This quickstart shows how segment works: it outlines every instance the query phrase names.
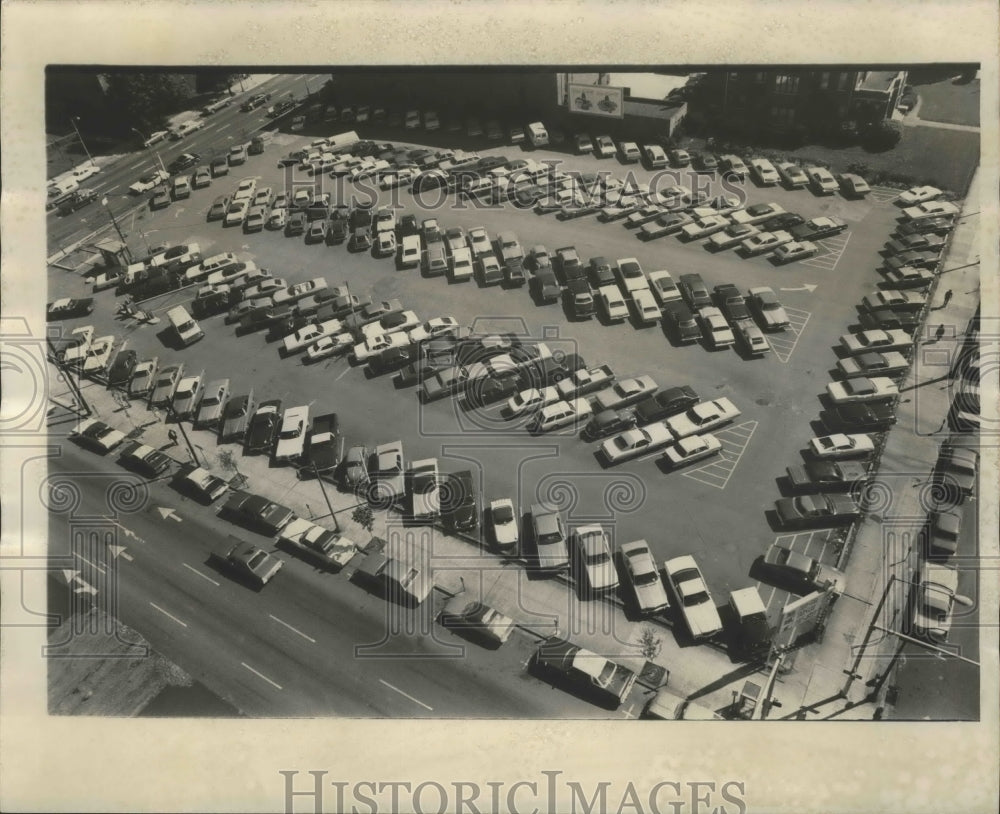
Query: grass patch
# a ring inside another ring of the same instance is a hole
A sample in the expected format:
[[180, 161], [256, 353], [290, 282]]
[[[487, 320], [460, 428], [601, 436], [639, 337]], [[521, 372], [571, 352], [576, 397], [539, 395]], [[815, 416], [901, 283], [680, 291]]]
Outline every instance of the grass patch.
[[920, 86], [916, 89], [922, 101], [918, 114], [922, 120], [972, 126], [980, 126], [980, 83], [977, 78], [967, 83], [954, 84], [951, 80]]

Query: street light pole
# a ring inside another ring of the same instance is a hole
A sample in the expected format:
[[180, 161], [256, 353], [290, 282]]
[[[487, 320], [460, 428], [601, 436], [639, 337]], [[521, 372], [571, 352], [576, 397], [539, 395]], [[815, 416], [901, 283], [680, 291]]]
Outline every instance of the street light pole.
[[172, 402], [167, 402], [167, 406], [169, 413], [173, 418], [181, 433], [188, 448], [189, 453], [196, 466], [200, 467], [201, 463], [189, 438], [184, 428], [183, 423], [174, 410]]
[[124, 237], [112, 210], [111, 210], [107, 196], [104, 196], [101, 201], [102, 204], [106, 209], [110, 217], [121, 242], [130, 261], [131, 261], [131, 255], [129, 251]]
[[158, 163], [163, 171], [166, 172], [164, 165], [158, 151], [153, 149], [151, 145], [146, 144], [147, 140], [142, 132], [133, 127], [134, 128], [129, 128], [142, 139], [144, 147], [152, 152], [156, 158]]
[[91, 164], [96, 164], [93, 159], [87, 148], [80, 132], [77, 126], [78, 117], [71, 117], [71, 123], [84, 150]]

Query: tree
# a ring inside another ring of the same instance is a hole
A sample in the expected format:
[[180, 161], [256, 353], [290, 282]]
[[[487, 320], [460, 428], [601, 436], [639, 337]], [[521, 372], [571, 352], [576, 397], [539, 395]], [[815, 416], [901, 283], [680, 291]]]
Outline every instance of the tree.
[[189, 98], [194, 92], [194, 77], [187, 74], [159, 73], [130, 73], [110, 73], [106, 75], [108, 110], [107, 126], [112, 131], [124, 136], [134, 128], [146, 133], [161, 128], [167, 115], [177, 110], [183, 100]]
[[657, 636], [655, 630], [649, 627], [643, 627], [640, 634], [639, 643], [642, 656], [649, 660], [655, 659], [661, 650], [662, 644], [661, 638]]
[[371, 533], [374, 527], [374, 515], [371, 507], [366, 504], [361, 504], [356, 507], [352, 514], [352, 520], [360, 525], [367, 531]]

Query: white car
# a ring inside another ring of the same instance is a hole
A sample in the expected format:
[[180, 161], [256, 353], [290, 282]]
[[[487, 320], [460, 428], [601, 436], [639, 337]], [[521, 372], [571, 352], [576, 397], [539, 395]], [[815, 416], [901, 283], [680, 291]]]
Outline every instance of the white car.
[[60, 359], [65, 364], [77, 364], [86, 358], [87, 351], [92, 343], [94, 335], [94, 326], [83, 326], [73, 330], [70, 335], [71, 339], [59, 352]]
[[512, 501], [508, 498], [502, 498], [491, 501], [489, 508], [489, 523], [495, 544], [500, 551], [517, 551], [519, 543], [519, 521]]
[[853, 334], [841, 335], [839, 344], [851, 355], [872, 351], [902, 350], [910, 347], [913, 342], [912, 337], [900, 328], [891, 330], [870, 330]]
[[960, 210], [956, 204], [948, 201], [929, 201], [916, 206], [906, 208], [902, 210], [902, 215], [905, 220], [917, 220], [934, 217], [953, 217], [959, 214]]
[[741, 247], [741, 251], [747, 256], [755, 256], [775, 249], [783, 245], [792, 241], [792, 237], [790, 233], [784, 230], [780, 230], [773, 232], [761, 232], [742, 242]]
[[708, 237], [727, 228], [731, 223], [728, 217], [720, 214], [713, 214], [701, 218], [691, 223], [684, 225], [681, 230], [681, 235], [683, 239], [690, 240], [694, 240]]
[[607, 364], [586, 369], [579, 369], [557, 383], [557, 388], [561, 398], [567, 398], [580, 395], [584, 395], [601, 389], [611, 384], [615, 377], [611, 368]]
[[328, 287], [327, 281], [323, 277], [318, 277], [285, 288], [274, 293], [273, 298], [274, 305], [279, 305], [285, 303], [292, 303], [314, 294]]
[[110, 335], [101, 337], [92, 340], [82, 360], [82, 372], [87, 373], [97, 374], [102, 372], [108, 365], [115, 343], [115, 336]]
[[171, 398], [172, 411], [178, 420], [190, 417], [194, 415], [203, 392], [204, 378], [204, 372], [195, 375], [187, 376], [179, 380]]
[[769, 342], [759, 327], [753, 322], [749, 320], [742, 320], [736, 324], [735, 332], [746, 353], [752, 356], [761, 356], [771, 351], [771, 347]]
[[673, 592], [692, 637], [696, 640], [710, 638], [723, 630], [720, 617], [701, 572], [692, 555], [684, 555], [667, 560], [664, 564], [667, 581]]
[[453, 250], [449, 271], [449, 277], [452, 282], [464, 282], [472, 279], [474, 272], [471, 251], [466, 247]]
[[911, 188], [901, 193], [896, 200], [897, 205], [905, 207], [913, 206], [934, 200], [943, 194], [943, 191], [933, 186], [925, 185]]
[[805, 172], [809, 179], [809, 183], [815, 193], [820, 195], [833, 194], [839, 190], [839, 184], [831, 172], [827, 168], [813, 166], [806, 168]]
[[237, 201], [233, 201], [228, 209], [224, 218], [224, 226], [234, 226], [242, 224], [246, 217], [249, 209], [249, 200], [242, 199]]
[[122, 273], [120, 269], [111, 269], [99, 273], [93, 280], [92, 287], [92, 291], [96, 292], [116, 287], [122, 280]]
[[841, 459], [855, 457], [867, 457], [874, 451], [875, 445], [872, 436], [868, 434], [845, 434], [841, 433], [810, 439], [810, 449], [815, 458], [828, 459]]
[[893, 399], [899, 395], [898, 387], [892, 379], [887, 377], [856, 377], [845, 381], [831, 382], [826, 385], [827, 394], [833, 404], [861, 403], [873, 401], [884, 401]]
[[722, 176], [729, 175], [735, 176], [741, 179], [745, 179], [748, 173], [748, 169], [743, 161], [740, 157], [733, 154], [719, 155], [719, 163]]
[[622, 161], [626, 163], [635, 163], [640, 160], [641, 154], [638, 145], [634, 142], [619, 142], [618, 147], [619, 156]]
[[153, 357], [139, 363], [134, 369], [128, 385], [128, 394], [130, 398], [141, 397], [147, 395], [153, 387], [154, 382], [159, 365], [159, 361], [158, 357]]
[[632, 307], [638, 324], [645, 325], [652, 325], [657, 323], [662, 316], [661, 309], [651, 291], [644, 288], [632, 292]]
[[342, 324], [339, 319], [331, 319], [318, 324], [309, 324], [283, 339], [282, 350], [285, 355], [293, 354], [304, 350], [310, 345], [327, 336], [333, 336], [341, 332]]
[[780, 162], [776, 165], [776, 169], [785, 185], [792, 189], [804, 187], [808, 185], [809, 179], [804, 170], [797, 164], [790, 162]]
[[705, 337], [715, 349], [732, 346], [735, 342], [735, 336], [732, 329], [719, 308], [712, 306], [707, 306], [699, 310], [698, 314]]
[[469, 247], [475, 257], [492, 252], [491, 242], [486, 229], [483, 227], [474, 227], [469, 229], [467, 238]]
[[937, 563], [923, 562], [920, 569], [918, 592], [915, 603], [913, 625], [915, 634], [941, 642], [946, 640], [952, 625], [952, 614], [955, 603], [967, 607], [973, 604], [971, 599], [957, 593], [959, 575], [955, 569]]
[[722, 250], [741, 244], [745, 241], [758, 234], [760, 230], [756, 226], [749, 224], [734, 224], [714, 234], [710, 237], [707, 245], [713, 250]]
[[242, 200], [252, 200], [256, 192], [257, 182], [255, 178], [247, 178], [240, 181], [232, 198], [233, 201]]
[[410, 344], [408, 337], [403, 331], [396, 333], [384, 333], [369, 337], [364, 341], [354, 346], [353, 355], [356, 362], [361, 363], [390, 349], [404, 347]]
[[541, 408], [539, 412], [535, 414], [528, 427], [529, 431], [536, 433], [546, 432], [572, 425], [574, 426], [582, 422], [590, 416], [592, 409], [590, 402], [584, 398], [578, 398], [567, 401], [559, 401]]
[[647, 396], [652, 395], [659, 387], [652, 377], [648, 375], [642, 376], [621, 380], [611, 387], [597, 393], [594, 398], [596, 410], [618, 409], [629, 406], [638, 402]]
[[681, 300], [681, 294], [671, 274], [665, 270], [659, 270], [648, 273], [648, 278], [651, 289], [662, 307], [671, 302], [675, 302]]
[[274, 457], [276, 462], [293, 461], [299, 459], [304, 452], [305, 440], [309, 430], [309, 405], [287, 408], [284, 412], [278, 434]]
[[897, 375], [908, 370], [910, 364], [904, 355], [897, 351], [889, 351], [884, 353], [874, 352], [866, 353], [838, 360], [837, 367], [843, 377], [848, 378], [873, 375], [890, 376]]
[[885, 308], [890, 308], [902, 310], [921, 310], [926, 303], [927, 299], [925, 295], [916, 292], [892, 290], [880, 290], [865, 296], [862, 301], [865, 308], [869, 310], [875, 310]]
[[618, 578], [612, 557], [607, 535], [601, 526], [594, 524], [577, 527], [572, 534], [571, 544], [573, 551], [573, 561], [575, 577], [579, 585], [585, 583], [588, 592], [592, 595], [612, 591], [618, 587]]
[[605, 312], [607, 319], [612, 322], [623, 321], [628, 318], [629, 312], [628, 306], [618, 286], [609, 284], [598, 288], [597, 297]]
[[713, 434], [707, 433], [702, 435], [695, 435], [680, 439], [673, 445], [665, 449], [662, 456], [667, 465], [671, 468], [677, 468], [696, 461], [716, 455], [721, 451], [722, 446], [720, 441]]
[[649, 289], [649, 283], [637, 259], [633, 257], [618, 260], [615, 271], [622, 289], [628, 297], [637, 290]]
[[769, 160], [764, 158], [756, 158], [749, 161], [750, 172], [754, 179], [761, 185], [770, 186], [776, 185], [780, 180], [777, 170]]
[[504, 409], [504, 414], [513, 417], [536, 411], [546, 406], [560, 401], [562, 397], [556, 386], [549, 386], [540, 389], [534, 388], [524, 390], [509, 398]]
[[338, 569], [347, 564], [358, 551], [355, 543], [336, 532], [325, 528], [303, 518], [294, 517], [278, 534], [277, 541], [290, 546], [297, 551], [312, 558], [325, 566], [332, 566]]
[[324, 337], [306, 349], [305, 360], [310, 363], [316, 362], [321, 360], [350, 350], [354, 343], [354, 338], [348, 331], [334, 335]]
[[731, 421], [738, 417], [742, 412], [727, 398], [722, 398], [712, 401], [700, 402], [681, 414], [666, 419], [666, 425], [678, 440], [689, 436], [706, 432]]
[[675, 441], [673, 435], [665, 421], [659, 421], [642, 427], [629, 429], [606, 440], [600, 445], [599, 451], [601, 456], [608, 465], [614, 465], [661, 449]]
[[412, 518], [419, 521], [432, 521], [440, 516], [441, 507], [440, 492], [440, 485], [438, 473], [438, 462], [436, 458], [430, 458], [411, 462], [409, 476], [411, 511]]
[[156, 144], [161, 142], [169, 136], [169, 132], [165, 130], [159, 130], [151, 133], [149, 137], [142, 143], [145, 148], [153, 147]]
[[744, 209], [738, 210], [732, 213], [731, 217], [733, 222], [737, 224], [743, 224], [756, 225], [776, 216], [786, 214], [786, 210], [778, 203], [769, 203], [752, 205]]
[[644, 616], [654, 615], [669, 608], [669, 602], [664, 585], [646, 539], [642, 539], [620, 545], [621, 559], [627, 580], [631, 586], [638, 610]]
[[136, 195], [144, 194], [154, 189], [162, 183], [168, 180], [170, 176], [163, 170], [156, 170], [143, 176], [136, 182], [129, 186], [129, 192]]
[[460, 327], [458, 321], [454, 317], [446, 316], [431, 319], [408, 331], [407, 337], [411, 343], [420, 343], [439, 336], [452, 335], [458, 331]]
[[818, 253], [818, 246], [814, 243], [810, 241], [792, 241], [778, 247], [773, 254], [774, 259], [778, 264], [783, 264], [810, 257]]

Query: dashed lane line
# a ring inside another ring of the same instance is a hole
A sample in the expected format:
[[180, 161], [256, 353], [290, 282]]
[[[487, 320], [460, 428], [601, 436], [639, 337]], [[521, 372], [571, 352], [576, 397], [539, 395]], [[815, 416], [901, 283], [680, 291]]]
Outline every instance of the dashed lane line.
[[186, 628], [189, 626], [184, 622], [171, 614], [159, 606], [154, 603], [150, 601], [149, 604], [155, 609], [175, 622], [182, 626]]
[[249, 671], [256, 675], [279, 690], [283, 690], [283, 687], [244, 662], [240, 664]]
[[379, 678], [380, 683], [408, 699], [430, 711], [434, 711], [432, 707], [415, 698], [402, 690], [387, 682]]
[[699, 468], [684, 472], [684, 476], [721, 490], [726, 487], [736, 467], [744, 454], [759, 423], [754, 420], [713, 432], [722, 444], [722, 449], [715, 460]]
[[316, 643], [316, 639], [313, 638], [302, 632], [286, 622], [285, 622], [272, 614], [269, 614], [269, 617], [293, 632], [312, 643]]
[[186, 563], [182, 563], [183, 566], [197, 575], [203, 579], [209, 582], [218, 587], [220, 586], [220, 583], [212, 579], [198, 570]]

